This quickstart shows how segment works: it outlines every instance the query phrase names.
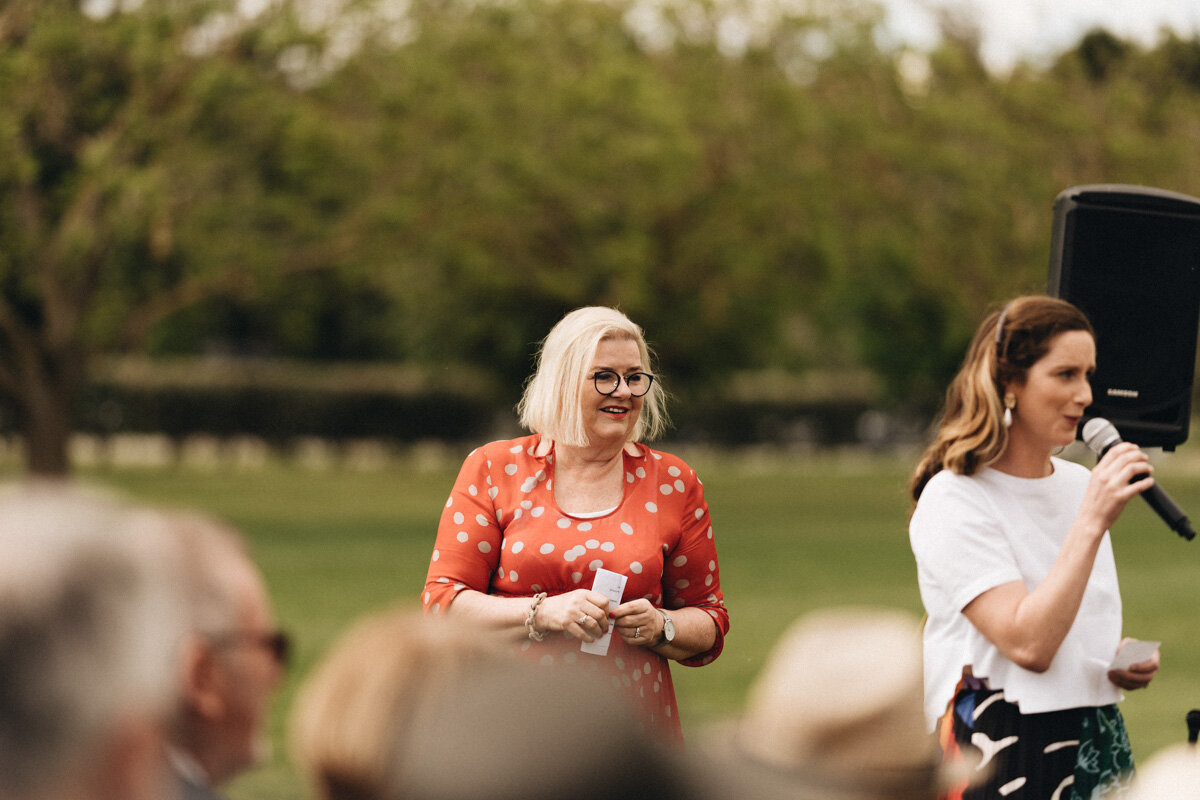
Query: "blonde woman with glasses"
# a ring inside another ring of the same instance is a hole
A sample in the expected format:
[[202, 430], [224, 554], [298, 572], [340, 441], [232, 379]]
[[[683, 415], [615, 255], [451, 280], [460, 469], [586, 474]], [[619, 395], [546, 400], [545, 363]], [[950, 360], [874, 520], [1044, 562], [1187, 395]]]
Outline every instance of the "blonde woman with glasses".
[[[647, 728], [674, 742], [682, 738], [669, 664], [673, 660], [692, 667], [711, 663], [721, 652], [729, 621], [721, 590], [715, 540], [701, 481], [683, 460], [642, 443], [661, 434], [666, 424], [663, 388], [655, 376], [643, 331], [619, 311], [603, 307], [584, 307], [567, 314], [543, 341], [535, 370], [517, 410], [530, 436], [487, 444], [468, 455], [443, 510], [423, 596], [426, 613], [470, 619], [507, 637], [536, 664], [591, 672], [599, 684], [620, 689], [635, 703]], [[619, 601], [594, 588], [597, 574], [625, 581]]]

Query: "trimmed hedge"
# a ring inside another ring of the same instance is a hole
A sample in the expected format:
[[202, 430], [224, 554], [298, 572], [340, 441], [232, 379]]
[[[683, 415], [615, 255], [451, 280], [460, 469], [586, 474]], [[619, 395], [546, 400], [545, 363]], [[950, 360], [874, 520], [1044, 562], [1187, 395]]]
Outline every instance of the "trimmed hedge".
[[[390, 365], [314, 364], [220, 359], [202, 359], [156, 362], [140, 359], [101, 361], [76, 408], [75, 431], [103, 437], [119, 433], [163, 434], [178, 441], [197, 434], [221, 437], [258, 436], [274, 446], [285, 447], [302, 437], [314, 437], [336, 441], [372, 438], [399, 444], [433, 440], [471, 444], [518, 434], [514, 409], [520, 387], [503, 391], [489, 378], [459, 367], [434, 370]], [[869, 382], [848, 380], [819, 382], [760, 375], [735, 377], [738, 392], [687, 392], [673, 398], [668, 407], [674, 424], [665, 441], [725, 446], [762, 445], [814, 448], [866, 443], [873, 446], [895, 434], [894, 423], [864, 427], [875, 400]], [[12, 432], [13, 414], [0, 412], [0, 430]]]

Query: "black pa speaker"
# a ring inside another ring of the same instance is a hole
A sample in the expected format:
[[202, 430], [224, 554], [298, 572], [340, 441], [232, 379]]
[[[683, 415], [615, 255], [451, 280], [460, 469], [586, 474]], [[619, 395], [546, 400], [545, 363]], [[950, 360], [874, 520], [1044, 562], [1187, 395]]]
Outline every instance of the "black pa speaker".
[[1146, 447], [1161, 447], [1170, 450], [1187, 439], [1200, 312], [1200, 199], [1154, 188], [1125, 185], [1091, 185], [1068, 188], [1055, 199], [1048, 293], [1073, 303], [1087, 314], [1096, 331], [1097, 369], [1092, 381], [1093, 403], [1087, 414], [1110, 419], [1125, 439]]

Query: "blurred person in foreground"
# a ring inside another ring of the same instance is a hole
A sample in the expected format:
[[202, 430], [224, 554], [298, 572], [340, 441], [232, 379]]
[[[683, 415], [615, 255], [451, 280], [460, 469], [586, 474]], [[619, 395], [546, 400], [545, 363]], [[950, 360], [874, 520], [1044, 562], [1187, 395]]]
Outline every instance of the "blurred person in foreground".
[[693, 800], [705, 796], [688, 780], [681, 761], [641, 728], [624, 699], [609, 686], [596, 686], [576, 672], [534, 673], [471, 624], [456, 620], [429, 620], [416, 612], [399, 609], [372, 614], [356, 623], [326, 654], [299, 690], [288, 726], [293, 757], [320, 800], [602, 800], [611, 798]]
[[13, 486], [0, 493], [0, 798], [7, 800], [158, 800], [169, 795], [166, 764], [163, 756], [164, 726], [178, 684], [178, 634], [184, 617], [176, 580], [177, 555], [161, 531], [142, 524], [124, 508], [108, 498], [59, 482]]
[[1177, 744], [1159, 751], [1150, 756], [1134, 778], [1129, 800], [1200, 800], [1200, 754], [1195, 745]]
[[190, 620], [183, 648], [183, 680], [168, 750], [181, 800], [210, 800], [219, 796], [215, 791], [239, 774], [265, 761], [270, 752], [265, 728], [271, 697], [284, 672], [290, 641], [276, 626], [263, 577], [251, 558], [242, 534], [224, 522], [192, 511], [152, 512], [175, 540], [184, 558], [183, 583]]
[[1121, 599], [1109, 530], [1130, 499], [1153, 484], [1147, 456], [1131, 443], [1115, 445], [1092, 469], [1057, 457], [1055, 451], [1072, 443], [1083, 414], [1092, 399], [1089, 378], [1095, 368], [1096, 351], [1092, 327], [1082, 312], [1063, 300], [1041, 296], [1019, 297], [984, 319], [951, 386], [936, 437], [916, 468], [911, 485], [915, 508], [910, 521], [910, 538], [917, 565], [920, 593], [929, 618], [924, 631], [926, 716], [931, 730], [940, 723], [940, 736], [949, 759], [961, 748], [977, 750], [992, 770], [990, 779], [967, 791], [963, 797], [1087, 798], [1118, 796], [1128, 785], [1134, 767], [1127, 733], [1117, 705], [1123, 692], [1148, 686], [1159, 668], [1158, 653], [1123, 670], [1110, 667], [1123, 640]]
[[935, 737], [925, 729], [921, 691], [923, 677], [919, 621], [912, 615], [896, 609], [867, 607], [839, 607], [807, 613], [791, 624], [771, 650], [768, 660], [750, 687], [744, 712], [736, 722], [710, 727], [701, 748], [710, 760], [714, 783], [727, 798], [811, 800], [932, 800], [967, 774], [962, 767], [944, 764]]
[[[665, 427], [664, 392], [654, 373], [643, 330], [616, 309], [586, 306], [565, 315], [543, 341], [534, 373], [519, 404], [520, 420], [532, 435], [480, 446], [467, 457], [443, 510], [422, 600], [428, 613], [467, 618], [516, 642], [537, 663], [592, 671], [599, 683], [615, 685], [631, 698], [646, 725], [668, 741], [681, 742], [682, 736], [669, 662], [701, 667], [720, 654], [730, 621], [723, 600], [713, 531], [701, 481], [683, 460], [639, 443], [660, 434]], [[594, 578], [601, 567], [628, 579], [620, 604], [593, 590]], [[581, 652], [581, 643], [593, 643], [611, 631], [606, 656]]]

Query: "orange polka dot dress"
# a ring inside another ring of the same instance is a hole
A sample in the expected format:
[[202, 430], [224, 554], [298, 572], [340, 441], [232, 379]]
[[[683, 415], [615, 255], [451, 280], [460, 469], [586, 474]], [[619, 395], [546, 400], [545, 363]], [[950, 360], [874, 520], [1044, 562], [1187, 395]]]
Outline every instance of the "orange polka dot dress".
[[[717, 637], [711, 649], [679, 663], [689, 666], [704, 666], [718, 657], [730, 625], [721, 590], [714, 536], [701, 481], [683, 460], [638, 444], [624, 450], [625, 485], [622, 502], [612, 512], [600, 517], [575, 517], [558, 510], [553, 493], [554, 453], [536, 455], [540, 437], [535, 435], [481, 446], [467, 457], [442, 513], [423, 596], [424, 609], [433, 615], [448, 607], [458, 593], [467, 588], [494, 595], [531, 597], [542, 590], [552, 595], [592, 586], [595, 571], [601, 567], [627, 576], [623, 603], [642, 596], [660, 608], [702, 607], [716, 622]], [[591, 671], [630, 697], [651, 729], [677, 742], [683, 739], [668, 659], [647, 648], [629, 645], [614, 633], [605, 657], [582, 653], [579, 640], [557, 631], [541, 642], [524, 639], [519, 648], [543, 666], [564, 665]]]

